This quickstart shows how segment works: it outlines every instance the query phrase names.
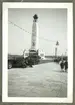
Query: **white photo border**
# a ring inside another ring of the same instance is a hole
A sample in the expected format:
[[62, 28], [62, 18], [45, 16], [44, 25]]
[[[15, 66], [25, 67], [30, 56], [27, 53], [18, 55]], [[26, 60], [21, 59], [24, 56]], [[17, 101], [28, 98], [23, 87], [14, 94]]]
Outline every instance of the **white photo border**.
[[[2, 13], [3, 11], [2, 17], [3, 21], [2, 22], [2, 55], [3, 53], [2, 58], [2, 69], [3, 67], [2, 72], [2, 102], [25, 102], [32, 103], [30, 102], [43, 103], [72, 103], [73, 101], [73, 3], [46, 3], [42, 2], [44, 3], [36, 2], [38, 3], [34, 2], [27, 2], [29, 3], [25, 2], [26, 3], [22, 2], [24, 3], [19, 2], [17, 3], [18, 2], [12, 3], [14, 2], [8, 3], [10, 2], [4, 2], [2, 8]], [[67, 29], [68, 45], [68, 66], [69, 64], [68, 71], [68, 79], [67, 92], [67, 96], [66, 98], [62, 98], [56, 97], [55, 98], [51, 97], [50, 98], [44, 97], [46, 98], [40, 97], [8, 97], [8, 78], [7, 65], [8, 49], [8, 8], [61, 8], [59, 9], [64, 8], [68, 9], [67, 10]]]

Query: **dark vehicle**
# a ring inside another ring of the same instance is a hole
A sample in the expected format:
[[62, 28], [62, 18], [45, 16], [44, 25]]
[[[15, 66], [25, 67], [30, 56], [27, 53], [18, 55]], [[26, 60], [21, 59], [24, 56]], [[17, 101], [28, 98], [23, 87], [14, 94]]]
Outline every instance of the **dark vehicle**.
[[13, 67], [20, 67], [24, 68], [27, 67], [25, 60], [22, 56], [12, 55], [8, 55], [8, 69], [11, 69]]
[[31, 60], [33, 65], [38, 64], [39, 63], [41, 58], [38, 53], [38, 49], [37, 51], [33, 50], [30, 50], [29, 55], [29, 56]]
[[55, 62], [59, 63], [61, 60], [61, 58], [55, 58], [54, 61]]
[[25, 59], [30, 59], [30, 61], [32, 64], [33, 65], [38, 64], [40, 61], [41, 57], [39, 56], [33, 55], [35, 56], [29, 56]]
[[35, 55], [36, 56], [29, 56], [25, 58], [23, 56], [13, 55], [8, 55], [8, 69], [10, 69], [15, 67], [18, 68], [16, 67], [22, 68], [26, 68], [28, 66], [32, 67], [32, 65], [38, 64], [40, 61], [40, 57]]
[[54, 60], [54, 62], [55, 62], [59, 63], [62, 59], [65, 60], [67, 60], [67, 56], [62, 56], [64, 57], [60, 56], [58, 58], [57, 56]]

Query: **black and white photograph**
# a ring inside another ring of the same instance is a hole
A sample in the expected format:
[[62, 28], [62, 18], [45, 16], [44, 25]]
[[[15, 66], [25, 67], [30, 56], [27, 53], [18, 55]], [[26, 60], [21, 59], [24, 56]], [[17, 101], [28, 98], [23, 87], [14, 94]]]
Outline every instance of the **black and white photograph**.
[[3, 88], [2, 93], [2, 98], [3, 102], [51, 102], [66, 103], [64, 102], [71, 103], [73, 100], [73, 30], [72, 7], [72, 3], [3, 3], [3, 55], [3, 80], [2, 84]]

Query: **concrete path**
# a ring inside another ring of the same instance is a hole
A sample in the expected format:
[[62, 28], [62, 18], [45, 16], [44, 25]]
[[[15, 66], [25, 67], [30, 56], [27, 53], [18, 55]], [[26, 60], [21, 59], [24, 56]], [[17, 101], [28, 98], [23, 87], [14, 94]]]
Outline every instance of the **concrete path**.
[[25, 69], [20, 68], [8, 70], [8, 96], [11, 97], [66, 97], [67, 95], [67, 74], [66, 72], [62, 72], [60, 69], [60, 66], [58, 64], [54, 63], [46, 63], [44, 64], [36, 65], [32, 68], [23, 68]]

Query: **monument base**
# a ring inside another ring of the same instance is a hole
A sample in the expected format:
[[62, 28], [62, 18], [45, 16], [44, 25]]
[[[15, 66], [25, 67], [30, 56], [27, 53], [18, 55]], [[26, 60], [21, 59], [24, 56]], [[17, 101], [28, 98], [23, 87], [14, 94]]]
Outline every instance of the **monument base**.
[[39, 54], [38, 55], [38, 50], [29, 50], [29, 56], [38, 56]]

